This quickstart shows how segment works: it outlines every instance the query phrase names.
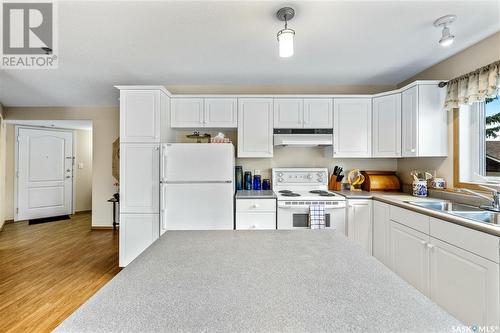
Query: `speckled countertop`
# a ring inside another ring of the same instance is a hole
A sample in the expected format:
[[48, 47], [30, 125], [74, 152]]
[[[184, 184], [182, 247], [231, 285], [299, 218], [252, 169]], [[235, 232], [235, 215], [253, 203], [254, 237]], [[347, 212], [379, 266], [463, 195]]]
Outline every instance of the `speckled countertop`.
[[393, 205], [427, 215], [439, 219], [460, 225], [496, 236], [500, 237], [500, 225], [479, 222], [443, 212], [425, 208], [408, 203], [407, 201], [411, 201], [415, 202], [420, 201], [433, 201], [437, 200], [442, 201], [443, 199], [429, 197], [423, 198], [415, 197], [405, 193], [399, 192], [368, 192], [364, 191], [356, 192], [346, 190], [342, 191], [335, 191], [349, 199], [371, 199]]
[[455, 319], [359, 247], [334, 231], [324, 230], [266, 231], [169, 231], [150, 247], [59, 326], [56, 332], [450, 332], [461, 323]]
[[275, 193], [271, 190], [262, 190], [258, 191], [252, 190], [238, 190], [235, 195], [236, 199], [276, 199], [277, 197]]

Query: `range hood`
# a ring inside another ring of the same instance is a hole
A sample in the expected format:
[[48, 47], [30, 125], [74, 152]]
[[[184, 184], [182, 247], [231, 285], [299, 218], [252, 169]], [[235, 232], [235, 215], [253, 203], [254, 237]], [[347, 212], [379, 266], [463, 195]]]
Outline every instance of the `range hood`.
[[332, 136], [333, 130], [331, 129], [274, 129], [274, 146], [300, 147], [304, 147], [327, 146], [332, 145], [333, 140]]

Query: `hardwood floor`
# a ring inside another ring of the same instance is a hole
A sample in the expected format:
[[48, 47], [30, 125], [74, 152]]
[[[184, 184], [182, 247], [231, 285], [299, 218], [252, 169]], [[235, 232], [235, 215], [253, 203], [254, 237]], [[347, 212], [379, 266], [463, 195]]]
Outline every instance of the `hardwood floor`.
[[22, 222], [6, 224], [0, 235], [0, 332], [50, 332], [100, 288], [119, 272], [118, 261], [118, 230], [91, 230], [90, 213], [75, 215], [69, 220], [32, 225]]

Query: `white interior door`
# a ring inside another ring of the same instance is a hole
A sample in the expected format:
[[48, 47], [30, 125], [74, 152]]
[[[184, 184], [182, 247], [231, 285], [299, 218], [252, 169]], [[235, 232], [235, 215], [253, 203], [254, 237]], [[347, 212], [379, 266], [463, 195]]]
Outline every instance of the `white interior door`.
[[17, 206], [15, 216], [15, 220], [23, 220], [72, 214], [73, 183], [73, 135], [72, 131], [29, 128], [17, 128]]

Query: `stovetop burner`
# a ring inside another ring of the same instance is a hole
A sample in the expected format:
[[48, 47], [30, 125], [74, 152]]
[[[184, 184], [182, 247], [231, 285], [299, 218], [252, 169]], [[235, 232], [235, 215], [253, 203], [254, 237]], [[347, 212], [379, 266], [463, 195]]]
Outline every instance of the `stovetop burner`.
[[290, 190], [281, 190], [277, 192], [281, 193], [292, 193], [292, 191]]
[[323, 194], [328, 193], [327, 191], [323, 190], [313, 190], [309, 191], [309, 193], [316, 194]]
[[327, 192], [323, 192], [325, 193], [319, 193], [319, 196], [326, 197], [330, 197], [335, 196], [335, 194]]
[[300, 194], [291, 192], [292, 191], [288, 192], [284, 192], [278, 191], [283, 195], [281, 196], [290, 197], [296, 197], [301, 196]]

